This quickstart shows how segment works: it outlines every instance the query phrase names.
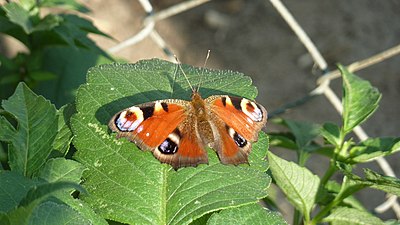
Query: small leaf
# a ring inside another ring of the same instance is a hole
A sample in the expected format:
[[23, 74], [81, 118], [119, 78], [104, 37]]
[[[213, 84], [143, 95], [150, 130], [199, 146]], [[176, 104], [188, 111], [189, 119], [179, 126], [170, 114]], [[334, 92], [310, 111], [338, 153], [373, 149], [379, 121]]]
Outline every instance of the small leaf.
[[[323, 205], [327, 205], [328, 204], [332, 201], [334, 197], [333, 194], [338, 194], [342, 189], [342, 185], [339, 184], [335, 181], [329, 180], [326, 185], [325, 187], [326, 189], [325, 190], [329, 192], [331, 196], [329, 199], [327, 197], [327, 201], [324, 202]], [[366, 210], [362, 204], [362, 203], [357, 200], [354, 195], [349, 195], [351, 196], [346, 197], [340, 205], [341, 206], [347, 206], [353, 208], [355, 208], [361, 210], [366, 211]]]
[[394, 177], [386, 176], [377, 173], [369, 169], [364, 169], [365, 176], [367, 181], [369, 181], [373, 183], [371, 187], [377, 189], [396, 195], [400, 197], [400, 179]]
[[365, 178], [362, 178], [356, 175], [351, 172], [350, 165], [342, 164], [338, 164], [338, 168], [347, 176], [344, 177], [348, 177], [354, 184], [365, 187], [368, 186], [372, 188], [381, 190], [395, 195], [400, 196], [400, 179], [398, 179], [394, 177], [385, 176], [377, 173], [369, 169], [364, 169]]
[[341, 142], [340, 132], [340, 128], [335, 124], [331, 123], [325, 123], [321, 129], [321, 133], [324, 138], [331, 144], [337, 147], [339, 147]]
[[79, 214], [79, 213], [68, 206], [67, 205], [55, 203], [55, 202], [48, 201], [42, 203], [35, 208], [30, 216], [29, 220], [29, 224], [60, 224], [71, 225], [92, 224], [91, 221], [87, 220]]
[[[55, 107], [47, 100], [42, 97], [35, 94], [23, 83], [20, 83], [17, 87], [15, 93], [7, 100], [3, 100], [2, 105], [5, 110], [14, 116], [18, 123], [17, 130], [7, 136], [0, 131], [0, 139], [10, 143], [9, 148], [9, 163], [12, 170], [17, 171], [29, 177], [36, 173], [45, 162], [52, 149], [52, 145], [57, 131], [57, 120], [58, 120]], [[2, 118], [0, 123], [5, 124], [6, 122], [4, 118]], [[11, 130], [10, 125], [6, 125], [10, 131]]]
[[212, 214], [210, 218], [207, 223], [207, 225], [232, 224], [240, 225], [241, 224], [245, 225], [250, 224], [254, 225], [258, 224], [262, 225], [267, 224], [282, 225], [286, 225], [286, 222], [279, 213], [271, 211], [265, 208], [258, 204], [251, 204], [235, 208], [222, 210], [221, 212]]
[[43, 169], [39, 172], [39, 177], [45, 180], [50, 183], [51, 182], [56, 182], [60, 181], [78, 183], [80, 182], [82, 174], [85, 169], [83, 165], [78, 162], [72, 160], [68, 160], [63, 158], [54, 158], [56, 159], [51, 159], [47, 161]]
[[67, 154], [68, 151], [73, 138], [73, 135], [70, 126], [70, 119], [72, 115], [76, 112], [74, 105], [70, 104], [69, 105], [65, 105], [59, 109], [57, 113], [58, 115], [58, 129], [57, 134], [53, 143], [53, 149], [60, 152], [63, 155]]
[[63, 202], [76, 211], [79, 212], [80, 215], [87, 220], [92, 221], [91, 225], [92, 224], [99, 225], [108, 225], [107, 221], [99, 214], [96, 212], [94, 210], [90, 205], [80, 199], [75, 199], [68, 195], [63, 194], [55, 193], [55, 197]]
[[292, 162], [289, 162], [269, 152], [268, 157], [272, 174], [277, 184], [282, 190], [284, 192], [288, 199], [306, 218], [310, 216], [310, 212], [314, 204], [318, 190], [320, 181], [319, 177], [313, 174], [307, 169], [296, 164]]
[[48, 183], [41, 184], [34, 187], [30, 189], [25, 197], [21, 200], [20, 205], [21, 206], [27, 206], [33, 203], [34, 202], [40, 202], [50, 196], [55, 192], [64, 189], [74, 189], [84, 193], [87, 192], [79, 185], [71, 182], [67, 182], [61, 181], [60, 182]]
[[28, 192], [36, 183], [32, 180], [25, 177], [15, 172], [11, 171], [0, 171], [0, 182], [1, 186], [0, 191], [0, 212], [7, 212], [14, 208], [16, 208], [20, 202]]
[[29, 74], [30, 78], [31, 78], [36, 81], [43, 81], [56, 79], [58, 77], [53, 73], [45, 71], [34, 71], [30, 73]]
[[291, 134], [279, 133], [269, 133], [270, 143], [271, 146], [276, 146], [293, 150], [295, 150], [299, 148], [293, 139]]
[[400, 151], [400, 138], [382, 137], [384, 138], [371, 138], [366, 140], [351, 148], [349, 152], [350, 153], [349, 160], [353, 163], [361, 163], [370, 161], [375, 159], [379, 157], [390, 155], [396, 152]]
[[297, 121], [289, 120], [285, 119], [284, 122], [288, 127], [295, 137], [296, 143], [298, 147], [298, 149], [305, 150], [305, 147], [318, 135], [320, 130], [320, 126], [316, 124], [308, 122], [301, 121]]
[[56, 0], [58, 1], [52, 0], [43, 0], [39, 2], [39, 3], [41, 7], [60, 7], [66, 9], [75, 10], [85, 13], [89, 12], [89, 9], [85, 7], [85, 6], [74, 0]]
[[30, 34], [32, 31], [33, 26], [32, 22], [30, 18], [29, 12], [19, 5], [19, 4], [12, 2], [2, 6], [4, 9], [8, 18], [14, 23], [22, 27], [26, 34]]
[[343, 124], [344, 134], [348, 133], [356, 126], [360, 124], [366, 120], [377, 109], [378, 105], [381, 95], [377, 89], [372, 86], [368, 81], [364, 80], [357, 76], [351, 73], [343, 66], [339, 65], [340, 70], [343, 78]]
[[60, 38], [71, 47], [78, 48], [88, 49], [92, 52], [108, 57], [108, 54], [98, 47], [95, 42], [90, 39], [87, 35], [92, 32], [98, 34], [108, 37], [102, 33], [95, 27], [89, 22], [87, 20], [83, 19], [76, 15], [60, 15], [63, 21], [60, 25], [55, 27], [51, 30]]
[[331, 214], [323, 219], [323, 222], [329, 222], [335, 225], [368, 225], [372, 224], [377, 225], [384, 225], [384, 223], [378, 218], [367, 212], [352, 208], [343, 207], [339, 207], [339, 208], [334, 209]]
[[48, 15], [47, 15], [43, 18], [33, 27], [32, 32], [45, 31], [50, 30], [56, 27], [61, 24], [63, 20], [59, 15], [50, 14]]

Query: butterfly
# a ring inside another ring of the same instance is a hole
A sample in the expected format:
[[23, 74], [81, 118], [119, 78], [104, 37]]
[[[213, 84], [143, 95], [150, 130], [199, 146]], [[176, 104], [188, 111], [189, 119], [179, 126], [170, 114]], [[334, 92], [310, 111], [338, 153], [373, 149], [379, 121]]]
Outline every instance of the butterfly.
[[267, 111], [263, 106], [251, 100], [240, 97], [224, 95], [213, 95], [203, 99], [197, 89], [192, 88], [191, 101], [176, 99], [159, 100], [133, 106], [118, 112], [109, 120], [109, 127], [112, 131], [117, 132], [117, 138], [124, 137], [133, 142], [142, 150], [150, 150], [160, 162], [169, 164], [176, 169], [181, 167], [194, 166], [208, 162], [206, 147], [212, 147], [216, 152], [222, 164], [237, 164], [248, 163], [248, 156], [252, 148], [252, 143], [257, 141], [259, 132], [267, 122]]

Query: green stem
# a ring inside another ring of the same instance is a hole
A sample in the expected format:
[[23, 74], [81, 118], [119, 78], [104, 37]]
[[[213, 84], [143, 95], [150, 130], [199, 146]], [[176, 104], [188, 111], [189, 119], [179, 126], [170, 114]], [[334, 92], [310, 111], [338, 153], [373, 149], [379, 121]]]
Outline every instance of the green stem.
[[310, 225], [314, 225], [320, 222], [325, 215], [328, 214], [331, 209], [337, 205], [340, 201], [337, 201], [337, 199], [334, 199], [334, 200], [324, 207], [311, 221]]
[[336, 161], [335, 159], [331, 159], [330, 162], [329, 168], [328, 169], [325, 173], [321, 180], [320, 186], [323, 187], [325, 187], [326, 184], [332, 176], [337, 170], [336, 166], [335, 165]]
[[294, 211], [293, 220], [293, 225], [299, 225], [300, 223], [300, 219], [301, 215], [299, 211], [300, 210], [295, 209]]

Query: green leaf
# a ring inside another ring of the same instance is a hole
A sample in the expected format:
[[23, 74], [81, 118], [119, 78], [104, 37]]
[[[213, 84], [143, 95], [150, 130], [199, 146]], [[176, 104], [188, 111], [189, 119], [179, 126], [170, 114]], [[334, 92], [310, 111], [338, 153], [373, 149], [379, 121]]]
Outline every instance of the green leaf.
[[79, 185], [75, 183], [69, 182], [60, 181], [58, 182], [50, 183], [46, 183], [40, 184], [30, 189], [25, 197], [21, 200], [20, 205], [21, 206], [26, 206], [40, 202], [41, 202], [53, 194], [53, 193], [63, 189], [74, 189], [79, 191], [85, 193], [85, 190]]
[[373, 183], [370, 187], [377, 189], [396, 195], [400, 197], [400, 179], [394, 177], [386, 176], [377, 173], [369, 169], [364, 169], [365, 177], [366, 180]]
[[100, 56], [86, 49], [78, 49], [66, 46], [53, 46], [45, 49], [43, 56], [43, 69], [50, 72], [57, 74], [57, 79], [41, 82], [35, 89], [36, 92], [45, 96], [50, 100], [58, 107], [60, 107], [66, 104], [73, 102], [75, 98], [76, 90], [79, 86], [85, 82], [86, 74], [89, 68], [96, 65]]
[[76, 15], [59, 15], [63, 20], [63, 22], [52, 30], [56, 34], [71, 47], [87, 49], [94, 53], [106, 56], [106, 57], [109, 55], [96, 45], [95, 42], [88, 38], [88, 33], [93, 33], [102, 35], [108, 37], [108, 36], [101, 32], [88, 21], [79, 17]]
[[330, 123], [325, 123], [321, 129], [321, 133], [322, 135], [328, 142], [336, 147], [339, 147], [341, 143], [340, 130], [340, 129], [336, 124]]
[[343, 80], [343, 128], [344, 134], [350, 133], [352, 129], [366, 120], [377, 109], [378, 105], [381, 95], [377, 89], [372, 86], [368, 81], [364, 80], [357, 76], [351, 73], [343, 66], [339, 65], [339, 68], [342, 74]]
[[[325, 190], [329, 192], [331, 195], [331, 197], [330, 198], [326, 198], [326, 201], [322, 203], [324, 204], [322, 205], [326, 205], [328, 204], [332, 201], [334, 197], [333, 195], [335, 195], [339, 193], [342, 189], [342, 185], [339, 184], [335, 181], [329, 180], [326, 185], [325, 187], [326, 189]], [[346, 197], [340, 205], [341, 206], [346, 206], [357, 209], [366, 211], [366, 210], [362, 204], [362, 203], [357, 200], [354, 195], [349, 195], [351, 196]]]
[[[0, 134], [1, 141], [2, 140], [10, 143], [9, 148], [9, 163], [12, 170], [17, 171], [24, 175], [29, 177], [36, 173], [45, 162], [52, 149], [52, 145], [57, 131], [57, 120], [58, 120], [55, 107], [47, 100], [42, 97], [35, 94], [23, 83], [20, 83], [16, 89], [15, 93], [7, 100], [3, 100], [2, 105], [5, 110], [14, 116], [18, 123], [17, 129], [7, 137], [5, 134]], [[4, 118], [1, 121], [2, 124], [7, 124]], [[9, 123], [7, 126], [10, 131], [11, 129]]]
[[[80, 183], [82, 174], [85, 169], [82, 164], [72, 160], [68, 160], [63, 158], [54, 158], [56, 159], [51, 159], [46, 163], [44, 168], [40, 172], [39, 177], [49, 182], [56, 182], [60, 181], [76, 183]], [[69, 189], [65, 189], [51, 194], [56, 198], [60, 200], [70, 207], [65, 211], [73, 211], [72, 208], [79, 213], [80, 217], [86, 220], [92, 221], [92, 224], [107, 224], [107, 222], [97, 214], [93, 210], [89, 205], [79, 199], [74, 199], [70, 194], [71, 191]], [[62, 208], [66, 207], [62, 205]]]
[[331, 214], [323, 219], [323, 222], [329, 222], [334, 225], [368, 225], [372, 224], [377, 225], [384, 225], [384, 223], [378, 218], [367, 212], [352, 208], [343, 207], [339, 207], [339, 208], [334, 209]]
[[72, 115], [76, 112], [75, 106], [71, 104], [69, 105], [65, 105], [59, 109], [57, 113], [58, 115], [58, 130], [57, 134], [53, 143], [53, 149], [60, 152], [64, 156], [68, 151], [73, 138], [73, 136], [72, 132], [70, 128], [70, 119]]
[[301, 212], [302, 212], [305, 217], [309, 219], [310, 213], [315, 201], [319, 186], [320, 181], [319, 177], [311, 173], [307, 168], [301, 167], [293, 162], [289, 162], [283, 159], [282, 159], [270, 152], [269, 151], [268, 157], [272, 174], [277, 184], [282, 190], [285, 194], [290, 202]]
[[39, 3], [41, 7], [59, 7], [67, 9], [81, 11], [79, 12], [86, 13], [90, 10], [83, 5], [74, 0], [43, 0], [39, 2]]
[[291, 135], [283, 133], [269, 133], [270, 143], [271, 146], [276, 146], [288, 149], [295, 150], [298, 148], [297, 144], [296, 144]]
[[83, 217], [76, 211], [66, 205], [62, 204], [55, 203], [55, 202], [48, 201], [42, 203], [35, 208], [31, 215], [29, 219], [29, 224], [60, 224], [71, 225], [94, 224], [88, 220]]
[[32, 22], [30, 18], [29, 12], [19, 5], [19, 4], [12, 2], [13, 3], [9, 3], [2, 6], [5, 11], [8, 18], [14, 23], [22, 27], [26, 34], [30, 34], [32, 32], [33, 26]]
[[[138, 224], [148, 223], [155, 224], [187, 224], [210, 212], [256, 202], [267, 195], [266, 190], [270, 183], [270, 179], [266, 172], [268, 164], [264, 162], [268, 140], [266, 136], [261, 133], [259, 142], [253, 144], [253, 149], [249, 160], [251, 165], [232, 166], [222, 165], [213, 151], [209, 151], [210, 165], [200, 165], [195, 168], [183, 168], [176, 171], [166, 164], [162, 164], [149, 152], [140, 151], [134, 144], [124, 139], [120, 140], [115, 139], [115, 134], [109, 135], [107, 124], [113, 114], [122, 109], [136, 104], [159, 99], [173, 98], [190, 99], [191, 89], [182, 74], [176, 74], [177, 64], [155, 59], [124, 65], [103, 65], [90, 69], [88, 76], [88, 83], [80, 88], [77, 95], [77, 113], [72, 119], [72, 128], [75, 135], [74, 144], [78, 150], [75, 155], [76, 159], [88, 168], [84, 175], [84, 186], [90, 194], [81, 198], [105, 218], [123, 223]], [[251, 84], [251, 80], [239, 73], [195, 68], [183, 64], [183, 68], [193, 86], [201, 82], [200, 92], [205, 97], [215, 94], [230, 93], [253, 99], [256, 95], [256, 90]], [[226, 82], [229, 77], [230, 83]]]
[[11, 171], [1, 171], [0, 174], [0, 212], [7, 212], [14, 208], [18, 206], [20, 201], [24, 198], [30, 189], [36, 184], [34, 181], [27, 178], [15, 172]]
[[48, 182], [54, 182], [63, 181], [67, 182], [79, 183], [81, 179], [82, 174], [85, 169], [85, 167], [78, 162], [72, 160], [68, 160], [63, 158], [54, 158], [56, 159], [51, 159], [45, 164], [44, 168], [40, 171], [39, 176], [41, 178], [47, 181]]
[[50, 72], [44, 71], [34, 71], [29, 74], [30, 78], [31, 78], [36, 81], [40, 81], [51, 80], [58, 78], [57, 77], [56, 75]]
[[295, 137], [296, 143], [298, 147], [298, 149], [303, 150], [305, 150], [305, 147], [310, 144], [310, 143], [313, 139], [319, 135], [320, 127], [319, 125], [309, 122], [300, 121], [296, 121], [285, 119], [284, 122], [293, 134]]
[[251, 204], [235, 208], [222, 210], [222, 211], [218, 213], [214, 213], [210, 218], [207, 223], [207, 225], [232, 224], [240, 225], [241, 224], [245, 225], [250, 224], [254, 225], [258, 224], [262, 225], [267, 224], [282, 225], [286, 225], [286, 222], [279, 213], [271, 211], [265, 208], [258, 204]]
[[33, 27], [32, 32], [44, 31], [51, 30], [56, 27], [60, 25], [63, 21], [63, 19], [58, 15], [49, 14], [43, 18]]
[[79, 199], [75, 199], [70, 196], [68, 196], [64, 194], [62, 195], [57, 193], [56, 192], [55, 197], [63, 202], [76, 211], [79, 212], [80, 215], [87, 220], [92, 221], [91, 225], [92, 224], [101, 225], [108, 225], [107, 221], [100, 216], [102, 215], [97, 214], [91, 206], [85, 202]]
[[396, 152], [400, 151], [400, 138], [382, 137], [384, 138], [371, 138], [366, 140], [351, 148], [349, 152], [350, 155], [348, 160], [352, 163], [361, 163], [370, 161], [375, 159], [379, 157], [390, 155]]
[[353, 183], [358, 185], [361, 186], [368, 186], [372, 188], [381, 190], [395, 195], [400, 196], [400, 179], [398, 179], [394, 177], [385, 176], [377, 173], [369, 169], [364, 169], [365, 178], [362, 178], [352, 173], [349, 165], [340, 164], [338, 167]]

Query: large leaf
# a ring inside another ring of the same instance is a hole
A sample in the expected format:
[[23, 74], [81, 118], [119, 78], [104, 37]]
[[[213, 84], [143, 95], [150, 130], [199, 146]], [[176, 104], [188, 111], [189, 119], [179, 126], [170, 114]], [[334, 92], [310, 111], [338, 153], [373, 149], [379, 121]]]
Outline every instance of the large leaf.
[[207, 225], [232, 224], [242, 225], [250, 224], [254, 225], [258, 224], [262, 225], [267, 224], [282, 225], [286, 225], [286, 222], [279, 213], [271, 211], [265, 208], [258, 204], [252, 204], [236, 208], [222, 210], [221, 212], [213, 214], [208, 221]]
[[287, 161], [269, 152], [268, 156], [270, 167], [273, 177], [277, 184], [282, 190], [285, 194], [290, 202], [301, 212], [302, 212], [305, 217], [309, 219], [310, 213], [313, 206], [315, 202], [317, 194], [320, 181], [319, 177], [311, 173], [311, 171], [292, 162]]
[[378, 105], [381, 95], [377, 89], [372, 86], [368, 81], [362, 79], [355, 75], [351, 73], [344, 67], [339, 65], [340, 70], [343, 78], [343, 129], [345, 134], [349, 133], [354, 127], [358, 125], [364, 121], [377, 109]]
[[[72, 128], [75, 135], [74, 144], [78, 150], [74, 157], [90, 170], [84, 173], [84, 186], [90, 194], [82, 198], [105, 218], [125, 223], [140, 224], [146, 223], [157, 224], [186, 224], [210, 212], [256, 202], [267, 195], [266, 190], [271, 180], [265, 173], [268, 164], [263, 163], [267, 148], [267, 139], [263, 133], [259, 141], [253, 145], [253, 151], [249, 159], [251, 165], [229, 166], [220, 164], [214, 151], [209, 151], [210, 164], [191, 168], [183, 168], [176, 171], [166, 164], [162, 164], [149, 152], [140, 151], [135, 145], [125, 140], [116, 140], [114, 134], [109, 135], [107, 124], [114, 113], [132, 105], [159, 99], [173, 98], [190, 99], [191, 91], [185, 78], [177, 72], [176, 64], [154, 59], [126, 65], [105, 65], [93, 68], [88, 75], [88, 84], [79, 88], [77, 96], [77, 113], [72, 119]], [[200, 91], [204, 98], [213, 94], [228, 93], [242, 96], [253, 99], [256, 95], [256, 90], [251, 84], [251, 80], [239, 73], [227, 71], [216, 71], [182, 66], [192, 84], [196, 85], [202, 80]]]
[[377, 225], [384, 225], [384, 223], [378, 218], [367, 212], [352, 208], [343, 207], [339, 207], [339, 208], [334, 209], [330, 215], [323, 219], [323, 222], [329, 222], [334, 225], [368, 225], [372, 224]]
[[[31, 91], [24, 83], [20, 83], [15, 92], [9, 99], [2, 102], [3, 108], [15, 118], [18, 124], [17, 128], [15, 131], [8, 122], [4, 118], [0, 119], [0, 124], [4, 125], [8, 129], [0, 130], [0, 139], [10, 143], [9, 148], [9, 163], [12, 170], [17, 171], [24, 175], [29, 177], [38, 171], [40, 167], [44, 164], [48, 156], [52, 150], [52, 145], [57, 132], [58, 121], [56, 108], [49, 101], [44, 99], [42, 96], [38, 96]], [[5, 134], [2, 132], [11, 132], [11, 133]]]

